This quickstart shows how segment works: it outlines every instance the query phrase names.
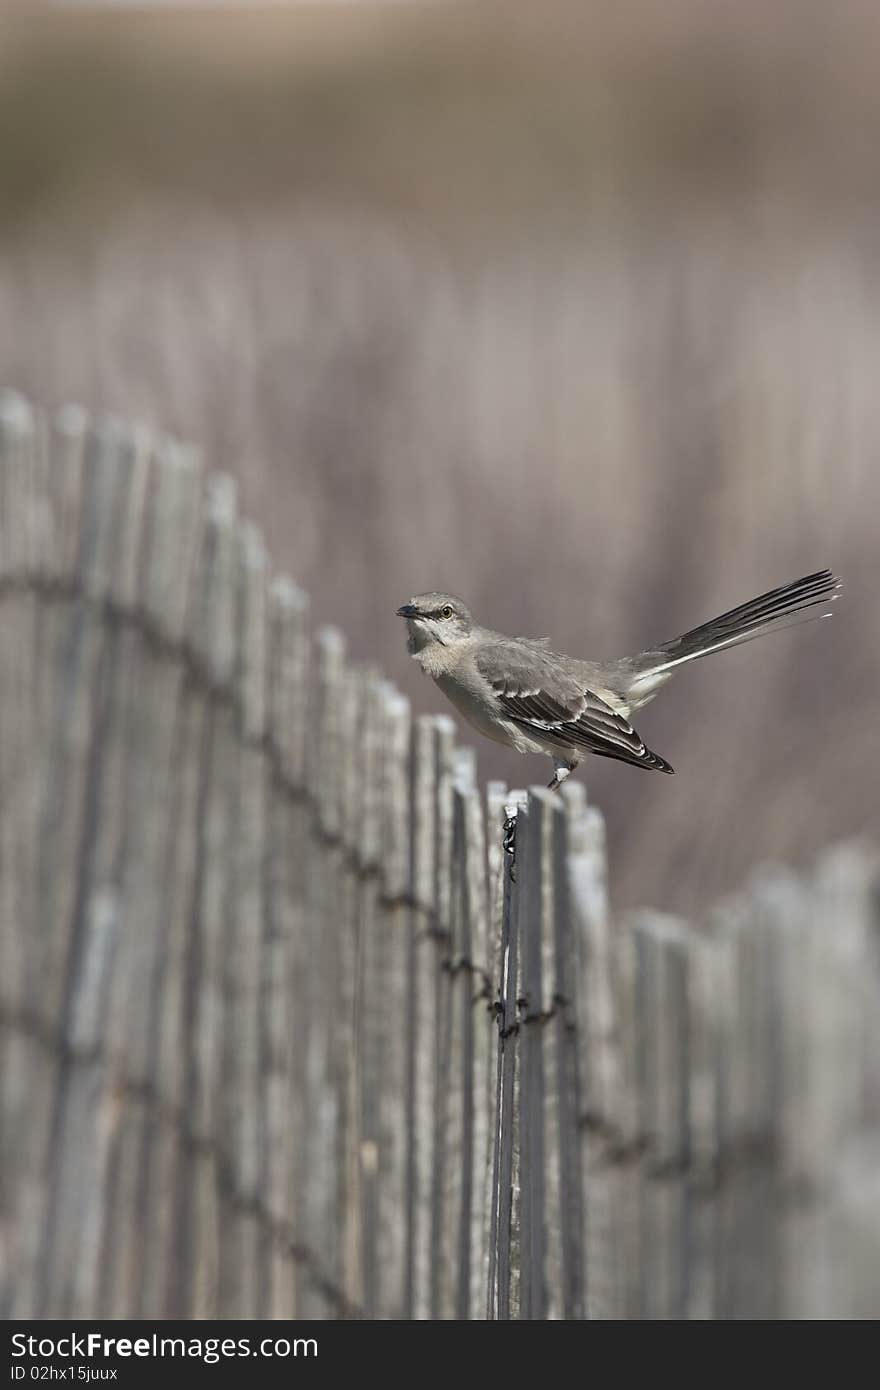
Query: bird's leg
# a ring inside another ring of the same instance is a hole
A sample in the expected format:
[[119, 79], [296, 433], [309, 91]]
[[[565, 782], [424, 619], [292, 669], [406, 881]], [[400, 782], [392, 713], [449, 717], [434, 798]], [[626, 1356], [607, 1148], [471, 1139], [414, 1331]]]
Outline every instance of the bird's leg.
[[557, 790], [567, 778], [573, 769], [571, 764], [562, 759], [554, 757], [553, 762], [555, 771], [554, 776], [548, 786], [549, 790]]

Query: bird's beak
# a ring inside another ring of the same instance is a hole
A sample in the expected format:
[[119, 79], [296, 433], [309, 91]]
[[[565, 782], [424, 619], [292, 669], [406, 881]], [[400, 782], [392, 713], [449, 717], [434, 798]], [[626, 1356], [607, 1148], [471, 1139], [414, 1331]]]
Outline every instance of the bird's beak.
[[406, 618], [416, 618], [419, 614], [419, 610], [412, 604], [405, 604], [396, 610], [397, 615]]

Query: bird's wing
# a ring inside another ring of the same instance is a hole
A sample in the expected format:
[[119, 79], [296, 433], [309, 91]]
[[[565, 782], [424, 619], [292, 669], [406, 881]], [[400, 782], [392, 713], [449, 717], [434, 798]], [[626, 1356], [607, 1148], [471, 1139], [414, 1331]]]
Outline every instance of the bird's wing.
[[504, 715], [522, 728], [533, 731], [561, 748], [581, 747], [596, 755], [615, 758], [639, 767], [673, 773], [670, 765], [650, 750], [625, 718], [562, 667], [560, 660], [549, 653], [511, 643], [504, 645], [504, 650], [484, 649], [477, 657], [478, 669], [491, 685]]

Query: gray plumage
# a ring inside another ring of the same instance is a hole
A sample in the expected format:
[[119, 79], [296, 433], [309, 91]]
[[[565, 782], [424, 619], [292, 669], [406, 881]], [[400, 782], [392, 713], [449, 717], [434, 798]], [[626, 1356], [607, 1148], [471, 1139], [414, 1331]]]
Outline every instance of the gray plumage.
[[[465, 604], [453, 595], [437, 592], [416, 595], [397, 611], [407, 620], [409, 652], [462, 714], [481, 733], [520, 752], [547, 753], [554, 761], [555, 775], [549, 786], [556, 787], [589, 753], [672, 774], [671, 764], [648, 748], [630, 722], [630, 715], [654, 697], [679, 665], [790, 625], [794, 614], [836, 599], [841, 582], [827, 569], [764, 594], [684, 634], [631, 657], [602, 663], [576, 659], [551, 651], [547, 640], [507, 636], [476, 624]], [[808, 617], [831, 616], [826, 612]]]

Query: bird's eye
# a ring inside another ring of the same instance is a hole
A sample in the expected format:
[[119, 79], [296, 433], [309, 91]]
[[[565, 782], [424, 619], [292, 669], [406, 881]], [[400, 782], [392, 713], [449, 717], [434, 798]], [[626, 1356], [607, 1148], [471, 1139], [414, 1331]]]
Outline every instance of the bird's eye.
[[454, 612], [452, 606], [446, 604], [441, 611], [441, 615], [444, 619], [448, 619], [452, 617]]

